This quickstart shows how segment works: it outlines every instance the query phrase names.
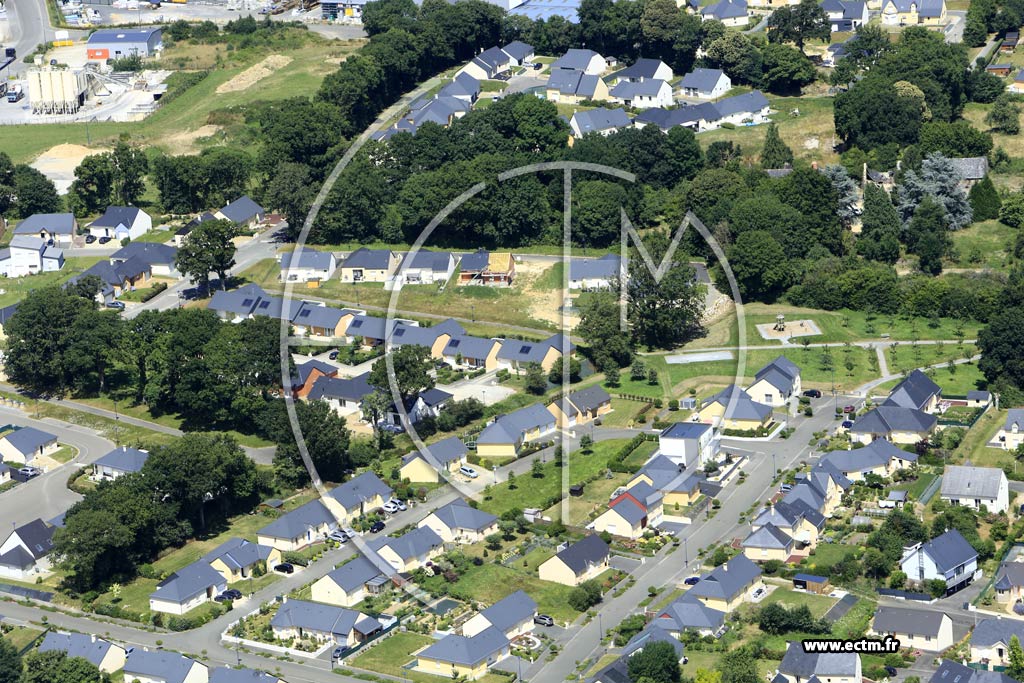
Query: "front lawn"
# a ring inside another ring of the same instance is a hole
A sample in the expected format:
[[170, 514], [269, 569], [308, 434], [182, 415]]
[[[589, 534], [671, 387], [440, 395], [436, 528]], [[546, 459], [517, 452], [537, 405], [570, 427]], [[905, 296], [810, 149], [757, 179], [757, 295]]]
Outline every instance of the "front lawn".
[[816, 570], [826, 570], [830, 568], [835, 564], [848, 556], [852, 555], [858, 557], [861, 553], [863, 549], [859, 547], [832, 543], [819, 543], [808, 560], [808, 564]]
[[[397, 632], [371, 646], [350, 661], [351, 666], [419, 683], [438, 683], [448, 678], [403, 668], [414, 659], [413, 653], [435, 642], [433, 638], [421, 634], [409, 632]], [[496, 674], [490, 673], [477, 680], [487, 683], [501, 683], [509, 679]]]
[[762, 601], [761, 606], [772, 603], [779, 603], [788, 608], [798, 607], [804, 605], [808, 607], [815, 618], [820, 618], [838, 601], [827, 596], [777, 587]]

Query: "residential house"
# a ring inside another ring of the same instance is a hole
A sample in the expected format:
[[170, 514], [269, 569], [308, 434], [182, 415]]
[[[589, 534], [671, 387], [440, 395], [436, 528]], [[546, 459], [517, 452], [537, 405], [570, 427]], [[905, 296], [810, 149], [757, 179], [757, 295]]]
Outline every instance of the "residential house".
[[460, 262], [460, 272], [459, 283], [464, 285], [511, 286], [515, 276], [515, 262], [511, 252], [490, 252], [481, 249], [474, 253], [463, 256]]
[[719, 0], [718, 2], [704, 7], [701, 11], [702, 20], [716, 20], [728, 27], [742, 27], [748, 24], [748, 17], [747, 4], [746, 0]]
[[600, 385], [595, 385], [572, 392], [560, 399], [553, 402], [546, 407], [555, 416], [558, 428], [567, 428], [590, 423], [611, 411], [611, 397]]
[[593, 678], [589, 679], [590, 683], [628, 683], [633, 680], [629, 673], [629, 664], [632, 656], [644, 650], [646, 646], [652, 643], [665, 643], [671, 646], [676, 653], [677, 662], [681, 665], [688, 660], [684, 655], [685, 645], [667, 631], [652, 622], [628, 641], [617, 658], [596, 673]]
[[262, 221], [266, 215], [266, 211], [248, 196], [244, 195], [233, 201], [214, 213], [215, 218], [222, 220], [228, 220], [242, 227], [252, 228]]
[[656, 628], [664, 631], [673, 637], [678, 639], [684, 632], [691, 631], [703, 636], [711, 636], [716, 637], [723, 632], [726, 612], [706, 606], [697, 596], [687, 591], [684, 595], [671, 603], [656, 614], [649, 624], [648, 628]]
[[18, 527], [15, 527], [0, 545], [0, 577], [4, 577], [24, 581], [34, 580], [38, 575], [50, 573], [51, 567], [49, 554], [53, 547], [52, 537], [55, 529], [38, 518]]
[[556, 362], [562, 358], [564, 349], [568, 346], [569, 354], [574, 353], [575, 345], [570, 342], [566, 344], [566, 338], [561, 334], [556, 334], [540, 342], [521, 340], [507, 339], [503, 342], [497, 355], [498, 367], [516, 372], [523, 371], [528, 363], [539, 363], [545, 372], [549, 372]]
[[149, 650], [145, 648], [134, 648], [127, 655], [123, 673], [124, 680], [142, 683], [208, 683], [209, 675], [207, 666], [175, 652], [164, 650]]
[[380, 346], [386, 343], [395, 329], [403, 326], [419, 324], [408, 321], [363, 314], [359, 314], [352, 318], [345, 332], [346, 343], [354, 343], [358, 341], [364, 347], [370, 349]]
[[103, 215], [88, 225], [89, 234], [97, 238], [108, 238], [118, 240], [129, 239], [134, 241], [152, 229], [152, 218], [144, 211], [136, 207], [114, 206], [108, 206]]
[[941, 388], [922, 371], [915, 369], [894, 388], [882, 405], [888, 405], [914, 409], [929, 413], [934, 413], [941, 398]]
[[515, 40], [502, 47], [502, 51], [506, 53], [509, 57], [513, 66], [525, 66], [532, 62], [535, 57], [535, 52], [533, 46], [519, 40]]
[[883, 637], [888, 635], [898, 639], [902, 648], [939, 652], [947, 649], [954, 644], [952, 621], [948, 614], [926, 610], [918, 610], [900, 607], [878, 606], [868, 634]]
[[36, 649], [42, 653], [54, 651], [63, 652], [70, 658], [77, 657], [85, 659], [95, 666], [102, 672], [111, 674], [124, 668], [126, 661], [126, 652], [124, 648], [98, 637], [94, 634], [72, 633], [66, 633], [51, 630], [47, 632], [43, 640]]
[[775, 503], [769, 503], [767, 507], [761, 510], [758, 515], [751, 523], [751, 527], [755, 532], [762, 527], [770, 525], [790, 536], [796, 541], [798, 547], [812, 547], [816, 545], [819, 534], [823, 531], [825, 524], [825, 518], [817, 509], [800, 500], [793, 500], [788, 502], [783, 500]]
[[207, 308], [215, 312], [222, 319], [229, 321], [249, 319], [258, 315], [267, 317], [280, 318], [283, 308], [283, 301], [279, 298], [270, 295], [257, 285], [251, 283], [231, 291], [216, 290], [211, 298]]
[[252, 542], [238, 537], [232, 537], [223, 542], [216, 548], [202, 557], [201, 561], [206, 563], [223, 577], [229, 584], [251, 578], [261, 571], [266, 571], [282, 561], [282, 552], [271, 546]]
[[965, 397], [966, 403], [968, 407], [983, 408], [987, 408], [992, 402], [992, 395], [990, 392], [981, 390], [971, 390], [966, 393]]
[[603, 108], [574, 112], [569, 122], [570, 128], [574, 137], [579, 138], [587, 134], [593, 133], [605, 136], [630, 126], [631, 120], [624, 110], [620, 107], [615, 109]]
[[995, 586], [997, 601], [1004, 604], [1011, 604], [1020, 601], [1024, 601], [1024, 562], [1020, 561], [1007, 562], [1003, 561], [996, 573]]
[[673, 109], [652, 108], [640, 112], [633, 120], [634, 127], [642, 128], [648, 125], [654, 125], [666, 134], [674, 127], [681, 126], [689, 128], [695, 132], [701, 132], [717, 128], [720, 115], [714, 104], [709, 102], [705, 102], [695, 105], [686, 105]]
[[1016, 94], [1024, 93], [1024, 69], [1020, 69], [1014, 78], [1014, 82], [1010, 84], [1007, 88], [1009, 92]]
[[720, 440], [715, 437], [714, 427], [710, 424], [698, 422], [675, 422], [659, 433], [659, 449], [662, 455], [667, 457], [673, 462], [687, 468], [695, 465], [699, 468], [710, 462], [716, 462], [719, 454]]
[[827, 465], [851, 481], [862, 481], [867, 474], [873, 474], [883, 478], [890, 476], [899, 470], [909, 468], [917, 462], [917, 454], [899, 448], [889, 441], [880, 439], [870, 443], [864, 447], [845, 451], [841, 450], [828, 452], [821, 457], [820, 462]]
[[93, 472], [92, 477], [96, 481], [107, 480], [113, 480], [126, 474], [136, 473], [141, 471], [149, 455], [148, 451], [133, 448], [125, 446], [121, 446], [111, 451], [92, 463]]
[[1006, 419], [1004, 424], [996, 434], [995, 441], [999, 447], [1005, 450], [1015, 450], [1022, 444], [1024, 444], [1024, 409], [1016, 408], [1008, 410]]
[[210, 601], [227, 589], [227, 580], [205, 560], [199, 560], [171, 574], [157, 585], [156, 589], [149, 595], [149, 607], [151, 611], [182, 615], [206, 602]]
[[321, 400], [326, 402], [334, 412], [343, 417], [351, 415], [361, 415], [363, 398], [376, 390], [368, 382], [368, 372], [353, 378], [347, 378], [323, 376], [316, 379], [307, 396], [308, 401]]
[[441, 352], [441, 359], [453, 367], [473, 370], [483, 368], [489, 372], [498, 369], [498, 353], [501, 349], [502, 343], [496, 339], [475, 337], [467, 335], [460, 335], [451, 337]]
[[938, 660], [941, 662], [938, 668], [929, 680], [929, 683], [1013, 683], [1015, 679], [1002, 672], [992, 672], [981, 670], [950, 660]]
[[70, 278], [69, 283], [74, 284], [89, 276], [98, 278], [100, 287], [95, 298], [101, 302], [109, 302], [120, 297], [125, 293], [148, 286], [152, 273], [150, 267], [139, 259], [131, 258], [115, 263], [107, 261], [99, 261], [80, 274]]
[[480, 81], [465, 73], [460, 73], [455, 76], [452, 82], [443, 87], [438, 93], [439, 97], [449, 97], [461, 100], [469, 104], [475, 103], [479, 96], [481, 89]]
[[8, 322], [17, 310], [19, 306], [19, 303], [15, 303], [0, 309], [0, 340], [7, 338], [5, 328]]
[[950, 158], [950, 162], [956, 167], [961, 179], [960, 185], [966, 191], [979, 182], [987, 175], [989, 168], [988, 159], [984, 156], [980, 157], [958, 158]]
[[722, 429], [753, 430], [765, 427], [771, 422], [773, 411], [771, 406], [754, 400], [746, 391], [736, 385], [730, 385], [707, 400], [697, 413], [701, 422], [717, 425]]
[[454, 436], [432, 444], [428, 445], [425, 452], [414, 451], [402, 457], [402, 464], [399, 471], [400, 478], [415, 483], [437, 483], [441, 481], [441, 473], [454, 474], [466, 461], [468, 450], [462, 440]]
[[306, 248], [299, 249], [280, 255], [281, 272], [279, 277], [281, 282], [299, 282], [322, 281], [330, 278], [337, 267], [337, 261], [333, 252], [323, 252]]
[[820, 461], [808, 474], [798, 475], [795, 485], [783, 498], [783, 502], [792, 503], [802, 501], [811, 508], [818, 511], [826, 517], [830, 517], [834, 511], [841, 503], [843, 493], [852, 486], [853, 482], [840, 471], [827, 462]]
[[947, 23], [947, 8], [944, 0], [883, 0], [881, 10], [881, 20], [883, 25], [890, 26], [911, 26], [915, 25], [932, 26], [939, 26]]
[[786, 406], [793, 397], [798, 397], [802, 389], [800, 368], [785, 356], [780, 356], [762, 368], [756, 373], [754, 382], [747, 388], [747, 393], [762, 403], [775, 407]]
[[494, 46], [481, 52], [470, 60], [458, 73], [468, 75], [478, 80], [494, 79], [509, 71], [511, 64], [511, 57], [499, 47]]
[[0, 438], [0, 460], [8, 462], [27, 464], [37, 457], [48, 455], [59, 450], [56, 436], [33, 427], [20, 427]]
[[888, 508], [892, 509], [897, 508], [902, 508], [908, 503], [908, 492], [905, 490], [891, 490], [884, 500], [879, 500], [878, 504], [880, 508]]
[[410, 423], [414, 424], [425, 418], [436, 418], [452, 398], [453, 394], [434, 387], [420, 391], [416, 394], [403, 399], [401, 411], [396, 403], [392, 403], [380, 419], [378, 423], [387, 424], [400, 429], [406, 429], [402, 419], [407, 418]]
[[489, 535], [498, 532], [498, 517], [473, 507], [460, 498], [433, 511], [418, 523], [418, 527], [426, 527], [430, 529], [446, 543], [468, 544], [481, 542]]
[[407, 345], [418, 345], [429, 349], [431, 358], [442, 359], [444, 350], [453, 338], [465, 335], [465, 329], [457, 322], [450, 318], [437, 324], [426, 327], [421, 326], [399, 325], [395, 326], [389, 340], [391, 348], [396, 348]]
[[901, 570], [905, 572], [910, 580], [918, 584], [933, 580], [943, 580], [947, 587], [946, 595], [950, 595], [967, 586], [973, 579], [978, 566], [977, 553], [958, 531], [954, 529], [946, 532], [928, 541], [905, 548], [900, 564]]
[[938, 419], [933, 415], [920, 410], [888, 404], [882, 404], [858, 417], [848, 431], [852, 441], [856, 443], [869, 444], [877, 440], [885, 440], [899, 444], [915, 444], [922, 441], [926, 441], [935, 430]]
[[598, 76], [603, 73], [606, 67], [606, 61], [602, 56], [592, 50], [572, 48], [568, 50], [564, 55], [553, 62], [550, 67], [552, 73], [559, 71], [579, 71], [592, 76]]
[[471, 638], [491, 628], [495, 629], [511, 640], [533, 630], [534, 624], [533, 620], [537, 613], [537, 603], [520, 589], [510, 594], [472, 617], [463, 625], [462, 630], [463, 635]]
[[772, 524], [768, 523], [751, 532], [742, 542], [743, 553], [746, 557], [756, 562], [761, 562], [771, 560], [785, 562], [792, 556], [796, 546], [796, 542], [792, 536]]
[[504, 415], [498, 416], [479, 433], [476, 440], [477, 454], [483, 457], [515, 457], [524, 443], [540, 439], [552, 433], [556, 427], [555, 417], [540, 404], [533, 404]]
[[985, 618], [978, 621], [970, 635], [970, 662], [982, 664], [989, 670], [999, 667], [1006, 667], [1009, 663], [1009, 646], [1014, 635], [1024, 644], [1024, 620], [998, 617], [994, 618]]
[[15, 228], [13, 234], [17, 236], [24, 236], [37, 237], [48, 243], [52, 240], [54, 246], [65, 248], [72, 246], [73, 237], [78, 227], [77, 221], [72, 213], [50, 213], [48, 214], [34, 214], [21, 221]]
[[539, 579], [570, 586], [577, 586], [581, 583], [595, 578], [608, 569], [610, 556], [609, 547], [598, 535], [591, 534], [576, 542], [564, 547], [538, 567]]
[[832, 32], [852, 32], [868, 22], [869, 14], [867, 3], [862, 0], [821, 0], [820, 6], [826, 13]]
[[671, 506], [676, 509], [690, 505], [702, 495], [711, 495], [721, 489], [716, 485], [710, 484], [702, 471], [686, 472], [683, 464], [674, 461], [663, 453], [659, 453], [645, 464], [627, 483], [627, 488], [642, 480], [663, 494], [663, 507]]
[[476, 680], [487, 674], [490, 666], [506, 658], [510, 653], [510, 642], [498, 629], [488, 628], [471, 637], [453, 634], [444, 637], [416, 653], [416, 663], [413, 670], [445, 677], [460, 678], [467, 680]]
[[545, 92], [548, 100], [556, 103], [569, 104], [577, 104], [585, 100], [598, 101], [608, 100], [610, 96], [607, 85], [599, 76], [589, 74], [583, 71], [551, 69]]
[[784, 679], [785, 683], [805, 683], [809, 681], [826, 681], [830, 683], [862, 683], [862, 666], [860, 655], [856, 653], [810, 653], [805, 651], [801, 642], [789, 641], [784, 656], [778, 667], [778, 677], [772, 680], [776, 683], [783, 683], [779, 679]]
[[999, 53], [1012, 53], [1020, 43], [1020, 31], [1006, 31], [1003, 39], [999, 47]]
[[290, 381], [293, 397], [304, 399], [308, 397], [319, 377], [336, 377], [338, 373], [338, 367], [329, 363], [313, 358], [296, 365], [295, 372]]
[[[462, 117], [471, 110], [472, 105], [463, 98], [439, 94], [433, 98], [414, 102], [411, 109], [395, 125], [391, 130], [398, 132], [406, 131], [415, 134], [424, 123], [433, 123], [443, 127], [449, 126], [454, 120]], [[379, 135], [378, 139], [386, 139], [391, 136], [386, 132]]]
[[63, 250], [58, 247], [48, 245], [43, 239], [28, 235], [21, 235], [15, 234], [6, 249], [0, 249], [0, 275], [7, 277], [21, 277], [46, 272], [55, 272], [63, 268], [64, 262]]
[[400, 259], [398, 254], [393, 251], [385, 249], [370, 249], [361, 247], [350, 254], [342, 263], [340, 267], [340, 278], [342, 282], [350, 283], [367, 282], [384, 282], [392, 276], [399, 265]]
[[330, 491], [327, 495], [341, 505], [348, 517], [347, 521], [362, 516], [370, 511], [383, 506], [393, 496], [393, 490], [388, 486], [372, 471], [366, 471], [354, 477]]
[[[760, 124], [768, 121], [770, 110], [769, 102], [763, 93], [757, 89], [750, 92], [720, 100], [712, 105], [719, 115], [715, 127], [720, 127], [722, 123], [731, 123], [735, 125]], [[721, 4], [730, 0], [722, 0]]]
[[321, 540], [331, 531], [337, 527], [337, 522], [330, 512], [320, 500], [314, 500], [284, 514], [257, 531], [257, 543], [271, 546], [283, 552], [299, 550]]
[[443, 552], [444, 548], [442, 538], [430, 528], [425, 526], [420, 526], [405, 533], [398, 537], [382, 537], [369, 542], [369, 547], [388, 563], [394, 570], [400, 573], [408, 573], [424, 566], [428, 562]]
[[315, 602], [346, 607], [350, 607], [360, 602], [375, 590], [378, 592], [389, 582], [379, 568], [366, 556], [358, 555], [349, 561], [333, 570], [312, 584], [311, 589], [311, 597]]
[[707, 100], [716, 99], [725, 95], [732, 87], [731, 79], [720, 69], [697, 68], [684, 76], [679, 85], [683, 97], [695, 98]]
[[193, 218], [187, 223], [176, 231], [173, 240], [175, 248], [179, 248], [183, 246], [185, 240], [194, 228], [204, 222], [212, 220], [218, 220], [217, 216], [208, 211]]
[[953, 505], [961, 505], [980, 511], [983, 507], [990, 513], [1005, 512], [1009, 507], [1009, 497], [1008, 480], [1003, 469], [947, 465], [943, 474], [940, 497]]
[[757, 590], [764, 587], [761, 569], [752, 561], [743, 555], [738, 555], [704, 575], [698, 583], [689, 589], [688, 595], [698, 599], [705, 606], [721, 612], [728, 613], [733, 611]]
[[1013, 65], [1009, 63], [996, 63], [988, 65], [985, 69], [987, 73], [991, 73], [1001, 78], [1009, 77], [1013, 69]]
[[597, 259], [572, 258], [569, 262], [568, 289], [575, 291], [580, 290], [584, 291], [607, 290], [619, 286], [620, 281], [625, 279], [620, 255], [614, 254], [607, 254]]
[[394, 278], [397, 284], [433, 284], [447, 282], [454, 273], [458, 261], [451, 252], [442, 252], [426, 250], [418, 250], [406, 254]]
[[667, 81], [658, 79], [644, 79], [640, 80], [622, 80], [609, 91], [609, 95], [612, 100], [634, 109], [643, 109], [659, 107], [668, 107], [674, 104], [671, 85]]
[[139, 242], [133, 241], [113, 253], [109, 259], [112, 265], [116, 265], [132, 260], [145, 265], [153, 277], [162, 277], [178, 279], [181, 275], [176, 266], [177, 247], [153, 242]]
[[283, 640], [296, 639], [304, 640], [309, 639], [322, 643], [351, 646], [366, 639], [382, 630], [382, 624], [376, 619], [360, 612], [340, 607], [293, 599], [284, 596], [282, 603], [272, 618], [270, 623], [275, 637]]
[[661, 522], [663, 515], [663, 494], [642, 480], [635, 483], [623, 493], [611, 499], [606, 510], [586, 527], [599, 533], [604, 532], [634, 540], [643, 536], [646, 530], [654, 528]]

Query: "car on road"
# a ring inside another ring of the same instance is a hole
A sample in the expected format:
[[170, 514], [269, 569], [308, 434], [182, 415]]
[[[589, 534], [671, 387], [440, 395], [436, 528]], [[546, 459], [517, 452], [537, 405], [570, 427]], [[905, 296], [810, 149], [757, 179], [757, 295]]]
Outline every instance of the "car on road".
[[383, 530], [386, 526], [384, 522], [380, 520], [378, 520], [371, 525], [370, 530], [371, 533], [377, 533]]
[[85, 237], [85, 243], [87, 244], [91, 244], [95, 242], [97, 238], [93, 235], [90, 234]]
[[841, 427], [845, 429], [850, 429], [853, 425], [853, 421], [849, 420], [845, 420], [841, 422]]
[[383, 507], [384, 512], [391, 514], [396, 514], [399, 510], [398, 504], [393, 500], [389, 500]]
[[280, 573], [289, 574], [294, 573], [294, 566], [289, 563], [281, 563], [273, 567], [275, 571]]
[[463, 475], [471, 479], [475, 479], [479, 476], [477, 472], [474, 468], [467, 466], [461, 466], [458, 471]]
[[393, 499], [393, 501], [397, 506], [400, 511], [406, 511], [408, 508], [406, 502], [399, 499]]
[[684, 584], [690, 586], [696, 585], [701, 580], [699, 576], [690, 576], [684, 580]]
[[793, 488], [792, 484], [785, 483], [780, 486], [780, 490], [782, 493], [786, 493], [790, 492]]
[[348, 646], [337, 646], [333, 651], [331, 657], [333, 661], [338, 661], [344, 658], [348, 654], [352, 651], [352, 648]]
[[111, 309], [119, 310], [123, 311], [125, 308], [125, 303], [118, 301], [106, 302], [105, 307]]
[[884, 668], [888, 676], [893, 677], [891, 676], [896, 676], [898, 672], [896, 668], [891, 666], [885, 666]]
[[535, 624], [543, 626], [548, 627], [554, 626], [554, 621], [552, 617], [548, 615], [542, 614], [535, 615], [533, 620]]
[[804, 390], [802, 395], [806, 397], [813, 398], [822, 398], [822, 391], [815, 389]]
[[331, 532], [328, 536], [329, 539], [338, 543], [343, 544], [348, 541], [348, 536], [343, 532], [339, 530]]
[[198, 299], [199, 295], [199, 290], [195, 287], [191, 288], [187, 288], [178, 293], [179, 298], [186, 300], [193, 300]]
[[848, 405], [843, 407], [843, 413], [846, 414], [854, 413], [857, 409], [852, 405]]

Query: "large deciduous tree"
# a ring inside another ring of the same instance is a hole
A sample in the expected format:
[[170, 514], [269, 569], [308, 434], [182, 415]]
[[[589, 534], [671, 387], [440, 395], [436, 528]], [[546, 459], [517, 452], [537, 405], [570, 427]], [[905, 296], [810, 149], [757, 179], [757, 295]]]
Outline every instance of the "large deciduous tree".
[[200, 285], [200, 289], [205, 292], [209, 290], [210, 272], [216, 273], [220, 281], [221, 290], [226, 290], [228, 272], [235, 264], [234, 257], [236, 249], [232, 240], [238, 233], [238, 228], [232, 221], [226, 220], [205, 221], [194, 227], [186, 237], [176, 256], [176, 266], [179, 271], [189, 276]]
[[[639, 253], [638, 249], [633, 247], [628, 265], [629, 279], [627, 285], [627, 314], [633, 343], [651, 348], [674, 348], [705, 333], [701, 323], [704, 301], [704, 287], [695, 283], [693, 269], [679, 252], [675, 252], [659, 283]], [[661, 263], [669, 248], [669, 238], [663, 232], [645, 234], [644, 246], [656, 266]]]
[[802, 53], [806, 41], [815, 39], [827, 42], [831, 35], [831, 27], [827, 14], [816, 0], [801, 0], [798, 5], [781, 7], [772, 13], [768, 22], [767, 32], [769, 41], [777, 43], [786, 42], [793, 42]]
[[390, 396], [391, 388], [393, 383], [402, 399], [408, 398], [434, 386], [434, 380], [430, 373], [432, 366], [429, 348], [416, 344], [406, 344], [390, 352], [394, 373], [390, 374], [385, 357], [378, 359], [372, 366], [368, 379], [369, 384], [385, 392]]

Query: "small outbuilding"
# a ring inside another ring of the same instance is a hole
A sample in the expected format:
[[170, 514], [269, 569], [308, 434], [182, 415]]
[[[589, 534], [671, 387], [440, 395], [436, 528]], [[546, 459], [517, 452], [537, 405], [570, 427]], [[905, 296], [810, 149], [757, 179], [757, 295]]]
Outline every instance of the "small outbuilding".
[[831, 592], [832, 588], [827, 577], [813, 575], [802, 573], [793, 576], [793, 588], [803, 590], [819, 594], [827, 594]]

